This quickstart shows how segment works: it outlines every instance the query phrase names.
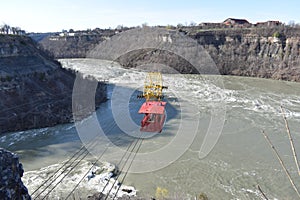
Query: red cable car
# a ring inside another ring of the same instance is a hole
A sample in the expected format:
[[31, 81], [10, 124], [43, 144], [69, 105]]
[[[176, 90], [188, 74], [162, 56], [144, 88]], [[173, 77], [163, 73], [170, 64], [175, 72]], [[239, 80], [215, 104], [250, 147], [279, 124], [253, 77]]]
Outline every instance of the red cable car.
[[162, 83], [162, 78], [161, 73], [156, 72], [152, 72], [147, 74], [145, 81], [143, 94], [138, 96], [140, 98], [145, 98], [146, 102], [142, 105], [138, 112], [139, 113], [141, 114], [145, 114], [144, 117], [141, 122], [141, 127], [140, 131], [147, 132], [161, 132], [164, 125], [165, 119], [166, 118], [165, 114], [165, 110], [166, 102], [160, 101], [163, 97], [162, 93], [162, 89], [166, 89], [168, 87], [163, 86]]

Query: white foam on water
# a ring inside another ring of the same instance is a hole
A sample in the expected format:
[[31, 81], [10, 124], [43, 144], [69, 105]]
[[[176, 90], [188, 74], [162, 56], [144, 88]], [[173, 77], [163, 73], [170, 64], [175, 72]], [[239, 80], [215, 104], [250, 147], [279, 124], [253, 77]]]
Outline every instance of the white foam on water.
[[16, 144], [21, 142], [25, 142], [28, 140], [34, 139], [34, 138], [48, 134], [52, 134], [49, 132], [48, 133], [49, 128], [44, 128], [40, 129], [37, 129], [25, 131], [21, 131], [5, 134], [1, 136], [0, 135], [0, 140], [3, 145], [4, 148], [8, 148]]
[[[67, 197], [72, 191], [79, 182], [82, 181], [76, 190], [74, 191], [74, 195], [80, 195], [80, 197], [85, 199], [89, 196], [103, 191], [104, 195], [109, 193], [112, 196], [116, 195], [116, 197], [129, 196], [136, 196], [137, 191], [134, 187], [120, 184], [120, 182], [113, 177], [113, 173], [115, 169], [115, 166], [109, 163], [104, 163], [99, 166], [93, 166], [92, 162], [85, 161], [79, 164], [70, 174], [65, 177], [64, 176], [68, 171], [68, 170], [64, 172], [65, 167], [58, 171], [56, 171], [62, 167], [63, 163], [55, 164], [37, 170], [25, 172], [22, 181], [26, 185], [31, 195], [37, 188], [38, 190], [32, 196], [34, 199], [38, 195], [44, 190], [45, 186], [47, 186], [54, 180], [50, 187], [44, 191], [41, 195], [41, 197], [45, 196], [49, 192], [50, 192], [49, 197], [52, 199], [58, 199]], [[56, 184], [58, 186], [52, 191], [50, 191]], [[53, 178], [52, 176], [56, 173], [56, 174]], [[87, 171], [89, 173], [86, 175]], [[42, 187], [38, 189], [41, 185]]]

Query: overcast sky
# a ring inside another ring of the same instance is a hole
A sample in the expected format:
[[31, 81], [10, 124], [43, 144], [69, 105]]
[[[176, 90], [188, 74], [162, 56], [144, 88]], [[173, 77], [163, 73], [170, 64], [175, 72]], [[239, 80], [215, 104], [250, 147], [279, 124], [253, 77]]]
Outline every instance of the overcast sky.
[[288, 24], [291, 21], [300, 22], [300, 0], [253, 0], [249, 1], [237, 0], [145, 0], [50, 0], [2, 0], [0, 4], [0, 24], [6, 23], [12, 26], [17, 26], [28, 32], [55, 32], [64, 29], [84, 30], [88, 28], [93, 29], [97, 27], [102, 28], [114, 28], [119, 25], [130, 26], [136, 26], [145, 23], [149, 25], [177, 25], [178, 23], [187, 24], [191, 22], [223, 22], [227, 17], [240, 18], [244, 18], [253, 23], [260, 21], [273, 20], [278, 20]]

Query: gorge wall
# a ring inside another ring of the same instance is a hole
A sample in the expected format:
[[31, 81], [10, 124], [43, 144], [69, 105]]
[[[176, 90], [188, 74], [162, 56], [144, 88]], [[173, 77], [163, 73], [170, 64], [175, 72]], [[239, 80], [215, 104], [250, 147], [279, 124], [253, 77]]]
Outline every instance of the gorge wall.
[[[0, 133], [52, 126], [58, 124], [72, 121], [72, 92], [74, 81], [76, 76], [73, 72], [63, 69], [60, 64], [43, 51], [38, 48], [36, 43], [31, 38], [23, 36], [5, 35], [0, 35], [0, 125]], [[96, 105], [106, 100], [106, 85], [103, 83], [99, 83], [96, 95]]]
[[[200, 26], [176, 28], [171, 30], [180, 32], [185, 35], [194, 39], [206, 50], [218, 67], [220, 74], [225, 75], [234, 75], [260, 77], [294, 81], [300, 81], [300, 69], [299, 65], [300, 51], [300, 29], [281, 25], [276, 27], [227, 28], [211, 29], [202, 29]], [[158, 50], [153, 49], [147, 50], [135, 51], [117, 60], [126, 68], [135, 67], [148, 60], [169, 65], [182, 73], [194, 73], [189, 64], [180, 58], [167, 52], [161, 52], [157, 53]], [[82, 53], [82, 49], [76, 42], [72, 43], [72, 37], [59, 37], [58, 35], [57, 39], [69, 41], [68, 46], [75, 45], [73, 50], [74, 54], [70, 57], [69, 52], [62, 49], [56, 48], [58, 42], [52, 42], [46, 38], [47, 42], [41, 42], [44, 48], [56, 54], [55, 52], [60, 52], [57, 57], [62, 58], [67, 58], [75, 56], [80, 57], [86, 57], [86, 54]], [[98, 44], [106, 38], [100, 37], [94, 37], [89, 43]], [[87, 52], [95, 47], [95, 45], [90, 45], [89, 46], [87, 41], [83, 52]], [[106, 39], [114, 35], [112, 32]]]
[[300, 53], [300, 30], [289, 28], [278, 27], [280, 28], [260, 29], [252, 29], [228, 30], [208, 31], [192, 32], [188, 33], [189, 36], [195, 39], [204, 47], [215, 62], [218, 67], [221, 74], [224, 75], [233, 75], [259, 77], [295, 81], [300, 81], [300, 67], [299, 63]]
[[[86, 57], [87, 52], [92, 49], [99, 43], [110, 37], [115, 34], [115, 31], [111, 30], [106, 30], [102, 31], [98, 31], [93, 33], [82, 33], [78, 35], [73, 35], [73, 36], [61, 34], [63, 36], [55, 34], [49, 35], [38, 41], [41, 46], [47, 51], [51, 53], [55, 58], [82, 58]], [[34, 39], [38, 40], [37, 36], [33, 36]]]

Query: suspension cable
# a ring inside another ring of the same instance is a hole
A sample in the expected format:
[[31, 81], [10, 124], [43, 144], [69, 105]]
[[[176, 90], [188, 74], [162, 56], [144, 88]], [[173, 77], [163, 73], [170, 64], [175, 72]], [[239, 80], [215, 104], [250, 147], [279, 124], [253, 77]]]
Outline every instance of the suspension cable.
[[[47, 185], [35, 198], [35, 199], [43, 193], [44, 193], [46, 189], [50, 187], [55, 181], [58, 177], [62, 175], [63, 173], [67, 171], [70, 166], [72, 166], [72, 164], [76, 162], [79, 157], [85, 153], [86, 153], [83, 158], [80, 159], [80, 161], [75, 164], [65, 176], [63, 176], [61, 180], [48, 192], [44, 198], [52, 191], [56, 188], [59, 183], [77, 166], [89, 153], [87, 149], [93, 146], [95, 146], [96, 142], [95, 138], [92, 138], [87, 145], [89, 146], [83, 145], [78, 151], [61, 167], [37, 189], [34, 192], [34, 193], [43, 186], [55, 176], [59, 171], [60, 170], [65, 166], [77, 155], [77, 157], [59, 174], [59, 176], [58, 176]], [[109, 129], [108, 132], [110, 132], [118, 125], [114, 122], [111, 122], [111, 123], [108, 129]], [[80, 153], [80, 152], [85, 146], [85, 150], [84, 151]], [[80, 154], [80, 155], [77, 154], [81, 153]]]
[[117, 195], [117, 194], [119, 191], [119, 190], [124, 182], [127, 175], [129, 171], [129, 169], [130, 169], [137, 154], [140, 149], [141, 146], [143, 142], [144, 138], [142, 138], [138, 148], [134, 155], [133, 159], [132, 159], [130, 164], [127, 170], [126, 171], [125, 175], [123, 177], [117, 190], [115, 193], [114, 198], [113, 196], [113, 200], [114, 200]]
[[[125, 156], [131, 147], [134, 143], [134, 139], [127, 148], [125, 152], [120, 160], [117, 165], [117, 166], [120, 165]], [[100, 191], [100, 196], [102, 192], [103, 193], [106, 188], [108, 185], [112, 177], [110, 177], [105, 185], [102, 189], [101, 193]]]
[[[120, 173], [119, 173], [115, 179], [115, 180], [112, 185], [112, 186], [109, 191], [105, 199], [106, 200], [109, 196], [109, 195], [111, 192], [117, 180], [121, 174], [121, 173], [125, 167], [128, 162], [128, 161], [130, 158], [139, 141], [142, 141], [144, 140], [141, 138], [138, 139], [136, 139], [135, 143], [132, 149], [129, 154], [129, 155], [125, 161]], [[137, 152], [136, 150], [135, 154], [136, 155], [140, 148], [142, 142], [141, 142], [139, 146], [138, 147]], [[135, 158], [135, 157], [134, 155], [133, 159]], [[133, 162], [133, 160], [131, 161]], [[129, 171], [129, 168], [128, 169]]]
[[108, 144], [104, 151], [102, 153], [93, 164], [86, 173], [87, 174], [84, 174], [80, 181], [79, 181], [69, 194], [65, 199], [66, 200], [67, 200], [76, 189], [84, 179], [91, 170], [102, 157], [107, 150], [109, 146], [109, 144]]
[[[45, 197], [43, 199], [55, 188], [56, 188], [56, 187], [66, 176], [89, 154], [87, 150], [87, 152], [88, 153], [84, 154], [86, 151], [82, 152], [79, 156], [77, 156], [75, 160], [64, 169], [59, 175], [59, 176], [54, 179], [47, 185], [46, 186], [42, 191], [38, 193], [36, 197], [33, 199], [37, 199], [37, 197], [41, 196], [41, 194], [45, 192], [47, 189], [51, 187], [51, 186], [56, 180], [57, 179], [62, 175], [64, 175], [58, 183], [56, 183], [56, 184], [50, 191], [46, 193]], [[72, 165], [75, 163], [75, 164], [73, 167]], [[68, 172], [65, 174], [63, 173]], [[83, 156], [83, 157], [80, 156], [84, 155]], [[77, 163], [74, 162], [78, 161], [77, 162]], [[71, 168], [71, 169], [68, 168], [72, 167]], [[78, 160], [79, 158], [79, 162]]]

